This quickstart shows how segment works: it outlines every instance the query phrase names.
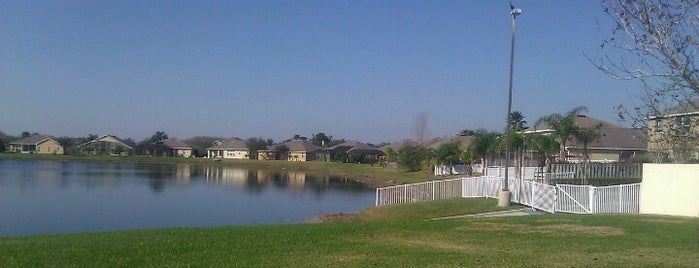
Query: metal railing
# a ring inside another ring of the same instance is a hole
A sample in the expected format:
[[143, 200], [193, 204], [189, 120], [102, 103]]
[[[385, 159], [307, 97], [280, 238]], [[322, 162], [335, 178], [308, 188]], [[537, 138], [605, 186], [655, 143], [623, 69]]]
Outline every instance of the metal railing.
[[457, 197], [462, 197], [462, 186], [463, 178], [458, 179], [440, 180], [426, 182], [400, 185], [377, 188], [376, 193], [376, 206], [410, 203], [422, 201], [445, 199]]
[[638, 163], [577, 163], [573, 164], [552, 164], [552, 173], [563, 173], [572, 172], [576, 178], [599, 178], [603, 179], [610, 178], [642, 178], [642, 164]]
[[[614, 213], [639, 213], [640, 191], [640, 183], [598, 187], [585, 185], [572, 185], [560, 184], [555, 186], [533, 181], [510, 179], [509, 183], [512, 194], [511, 201], [552, 213], [561, 212], [583, 214]], [[461, 197], [483, 197], [494, 198], [498, 196], [501, 189], [502, 178], [483, 176], [477, 177], [442, 180], [377, 188], [376, 193], [376, 206], [392, 205]]]

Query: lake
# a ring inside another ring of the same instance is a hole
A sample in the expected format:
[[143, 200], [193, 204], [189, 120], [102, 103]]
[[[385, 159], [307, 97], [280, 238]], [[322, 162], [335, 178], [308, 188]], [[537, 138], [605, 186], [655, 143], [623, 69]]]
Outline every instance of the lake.
[[0, 236], [13, 236], [172, 227], [301, 223], [323, 213], [354, 213], [373, 206], [375, 191], [355, 181], [321, 174], [295, 171], [275, 170], [214, 165], [164, 164], [63, 161], [15, 160], [0, 160]]

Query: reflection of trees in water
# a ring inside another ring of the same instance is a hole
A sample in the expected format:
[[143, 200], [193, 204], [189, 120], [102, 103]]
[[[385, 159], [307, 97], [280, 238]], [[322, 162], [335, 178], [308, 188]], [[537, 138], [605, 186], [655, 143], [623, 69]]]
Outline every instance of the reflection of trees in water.
[[165, 189], [166, 181], [162, 179], [150, 179], [148, 185], [149, 183], [149, 186], [154, 193], [160, 193]]
[[245, 189], [249, 192], [251, 192], [259, 194], [263, 192], [266, 187], [265, 186], [266, 182], [266, 178], [261, 180], [260, 181], [259, 172], [255, 170], [251, 170], [249, 171], [248, 172], [248, 177], [247, 181], [245, 185]]
[[[254, 193], [262, 193], [270, 186], [278, 189], [302, 192], [311, 191], [318, 195], [331, 191], [356, 192], [364, 191], [365, 187], [351, 179], [337, 177], [322, 173], [289, 170], [269, 169], [249, 169], [238, 167], [214, 165], [168, 164], [134, 163], [90, 162], [28, 162], [25, 168], [23, 162], [17, 162], [16, 167], [3, 170], [7, 176], [27, 178], [13, 182], [25, 189], [45, 187], [53, 187], [68, 188], [73, 184], [92, 189], [112, 189], [124, 185], [129, 185], [128, 180], [136, 180], [153, 191], [159, 193], [169, 187], [186, 185], [193, 183], [201, 182], [244, 189]], [[56, 180], [42, 180], [47, 177], [56, 178]]]

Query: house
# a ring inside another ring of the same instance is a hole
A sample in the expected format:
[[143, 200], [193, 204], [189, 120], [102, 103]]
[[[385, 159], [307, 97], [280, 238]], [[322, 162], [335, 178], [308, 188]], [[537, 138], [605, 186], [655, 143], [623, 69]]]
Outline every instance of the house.
[[376, 162], [378, 159], [385, 154], [379, 149], [357, 141], [348, 141], [322, 150], [319, 154], [320, 159], [327, 161], [359, 162]]
[[385, 153], [389, 148], [395, 152], [397, 152], [401, 149], [407, 146], [417, 146], [421, 145], [417, 142], [409, 139], [405, 140], [398, 141], [382, 147], [381, 150]]
[[14, 152], [26, 153], [49, 154], [64, 154], [64, 149], [62, 145], [53, 137], [46, 135], [36, 135], [25, 138], [9, 143], [9, 151]]
[[172, 139], [168, 139], [161, 141], [164, 148], [163, 152], [165, 156], [186, 157], [191, 157], [192, 155], [193, 148], [184, 142], [180, 140]]
[[427, 149], [437, 150], [442, 144], [449, 143], [459, 143], [459, 150], [466, 150], [470, 144], [473, 136], [459, 134], [459, 135], [454, 136], [446, 138], [436, 138], [429, 140], [422, 145]]
[[134, 147], [124, 141], [113, 135], [105, 135], [94, 140], [78, 145], [78, 150], [84, 153], [96, 155], [101, 154], [127, 156], [133, 153]]
[[648, 126], [647, 133], [648, 143], [647, 150], [653, 154], [656, 161], [666, 161], [671, 159], [676, 162], [680, 162], [691, 159], [699, 159], [699, 98], [694, 101], [677, 106], [667, 110], [661, 114], [648, 116]]
[[249, 159], [249, 149], [245, 141], [236, 137], [229, 139], [215, 142], [213, 146], [206, 149], [207, 153], [207, 157], [212, 158], [239, 159]]
[[[282, 146], [277, 146], [277, 152], [279, 155], [281, 160], [294, 161], [311, 161], [317, 159], [316, 153], [321, 152], [322, 148], [318, 146], [314, 145], [309, 142], [300, 140], [291, 140], [293, 141], [288, 141], [282, 144]], [[289, 150], [282, 151], [278, 148], [281, 147]]]
[[[588, 144], [588, 154], [590, 162], [613, 162], [626, 161], [645, 154], [646, 150], [645, 130], [641, 129], [616, 127], [614, 128], [599, 128], [600, 135], [598, 139]], [[567, 146], [570, 161], [578, 161], [582, 159], [584, 152], [583, 145], [572, 139]]]
[[[587, 145], [589, 160], [593, 162], [610, 162], [625, 161], [638, 156], [645, 154], [646, 150], [646, 145], [643, 130], [634, 128], [627, 128], [586, 115], [579, 114], [573, 119], [575, 126], [586, 128], [590, 128], [599, 127], [599, 138]], [[567, 141], [563, 151], [567, 153], [561, 160], [576, 162], [582, 160], [584, 155], [584, 145], [571, 137]], [[554, 128], [545, 123], [541, 123], [522, 132], [526, 135], [537, 134], [547, 135], [555, 132]]]
[[277, 158], [277, 150], [270, 146], [268, 149], [262, 150], [257, 150], [257, 159], [260, 160], [276, 160]]

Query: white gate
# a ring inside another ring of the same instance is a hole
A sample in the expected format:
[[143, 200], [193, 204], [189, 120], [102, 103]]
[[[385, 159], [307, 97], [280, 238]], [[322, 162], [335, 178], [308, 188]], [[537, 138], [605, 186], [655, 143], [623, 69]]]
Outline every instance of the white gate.
[[556, 186], [534, 182], [531, 182], [531, 189], [532, 199], [531, 207], [551, 213], [555, 213], [556, 209], [556, 199], [557, 197]]

